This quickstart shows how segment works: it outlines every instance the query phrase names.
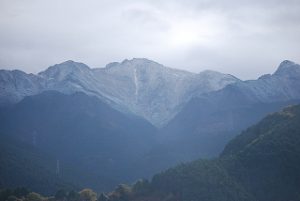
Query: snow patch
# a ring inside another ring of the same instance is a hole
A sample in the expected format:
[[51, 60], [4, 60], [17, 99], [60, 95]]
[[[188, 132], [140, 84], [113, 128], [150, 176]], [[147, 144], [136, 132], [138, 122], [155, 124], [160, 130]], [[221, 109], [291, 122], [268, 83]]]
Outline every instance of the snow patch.
[[135, 96], [137, 102], [137, 100], [139, 88], [137, 74], [137, 70], [138, 69], [134, 68], [134, 77], [135, 91]]

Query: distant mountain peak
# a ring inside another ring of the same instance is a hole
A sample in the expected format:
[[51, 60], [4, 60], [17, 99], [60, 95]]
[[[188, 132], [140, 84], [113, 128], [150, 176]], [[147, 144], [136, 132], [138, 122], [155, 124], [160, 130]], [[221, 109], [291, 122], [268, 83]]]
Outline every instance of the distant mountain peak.
[[63, 64], [70, 64], [77, 63], [75, 61], [71, 60], [67, 60], [67, 61], [60, 63]]
[[56, 65], [51, 66], [44, 71], [43, 71], [37, 74], [41, 76], [41, 77], [48, 78], [59, 78], [60, 79], [65, 76], [72, 73], [77, 72], [88, 70], [90, 69], [87, 65], [83, 63], [77, 62], [70, 60], [58, 64], [54, 64]]
[[148, 67], [159, 66], [163, 66], [163, 65], [156, 62], [148, 59], [146, 58], [134, 58], [130, 59], [125, 59], [121, 62], [112, 62], [110, 63], [105, 66], [105, 69], [109, 69], [117, 67], [122, 67], [126, 66], [135, 67], [143, 66]]
[[112, 63], [108, 63], [105, 67], [105, 69], [107, 69], [111, 68], [120, 64], [119, 62], [110, 62]]
[[133, 58], [129, 60], [127, 59], [124, 60], [120, 63], [123, 65], [129, 65], [138, 66], [145, 65], [150, 67], [151, 66], [163, 66], [163, 65], [156, 62], [152, 60], [150, 60], [146, 58]]
[[89, 68], [86, 64], [79, 62], [77, 62], [72, 60], [68, 60], [59, 64], [54, 65], [57, 66], [62, 67], [66, 66], [70, 67], [85, 68]]
[[131, 63], [138, 62], [155, 62], [146, 58], [133, 58], [131, 59], [125, 59], [121, 62], [123, 63], [127, 63], [127, 62]]
[[283, 76], [287, 76], [292, 77], [296, 75], [294, 74], [300, 74], [300, 65], [295, 63], [296, 62], [293, 62], [289, 60], [285, 60], [281, 62], [278, 68], [274, 74], [275, 75]]
[[289, 60], [285, 60], [281, 62], [280, 65], [281, 66], [286, 66], [293, 65], [296, 63], [294, 62]]
[[90, 68], [85, 64], [80, 62], [76, 62], [72, 60], [67, 60], [67, 61], [57, 64], [54, 65], [49, 67], [48, 69], [52, 67], [61, 68]]

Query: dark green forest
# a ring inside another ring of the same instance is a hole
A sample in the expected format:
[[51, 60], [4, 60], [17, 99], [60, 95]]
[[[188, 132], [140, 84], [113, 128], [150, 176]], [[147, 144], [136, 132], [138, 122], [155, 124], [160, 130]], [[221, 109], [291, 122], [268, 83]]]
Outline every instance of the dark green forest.
[[199, 160], [188, 163], [182, 164], [155, 175], [150, 182], [146, 181], [139, 181], [130, 187], [124, 188], [119, 187], [114, 191], [108, 194], [108, 200], [113, 201], [133, 200], [140, 201], [144, 200], [189, 201], [195, 200], [204, 201], [268, 201], [295, 201], [300, 200], [300, 105], [288, 107], [278, 113], [270, 114], [257, 124], [244, 131], [238, 136], [228, 143], [221, 155], [217, 158], [209, 160]]

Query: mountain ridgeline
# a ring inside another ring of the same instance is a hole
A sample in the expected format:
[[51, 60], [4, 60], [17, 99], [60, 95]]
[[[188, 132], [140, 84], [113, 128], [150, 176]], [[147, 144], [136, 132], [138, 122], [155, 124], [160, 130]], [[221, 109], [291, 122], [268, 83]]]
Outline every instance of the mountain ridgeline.
[[[242, 131], [260, 121], [263, 117], [288, 105], [300, 103], [300, 65], [290, 61], [283, 61], [273, 74], [262, 76], [256, 80], [243, 81], [231, 75], [210, 71], [195, 73], [169, 68], [148, 59], [133, 59], [112, 63], [103, 68], [91, 68], [82, 63], [70, 61], [55, 65], [37, 74], [30, 74], [17, 70], [0, 70], [0, 135], [1, 141], [0, 188], [24, 186], [41, 193], [50, 194], [61, 188], [72, 189], [87, 187], [103, 191], [110, 190], [119, 183], [132, 182], [139, 178], [150, 178], [154, 173], [159, 172], [179, 163], [204, 158], [216, 157], [221, 153], [227, 143]], [[211, 173], [203, 173], [200, 177], [214, 182], [219, 176], [225, 178], [220, 182], [229, 187], [227, 190], [234, 189], [232, 196], [244, 195], [246, 199], [256, 197], [259, 192], [244, 183], [251, 183], [250, 178], [239, 181], [230, 168], [241, 164], [233, 150], [242, 149], [248, 141], [242, 140], [229, 143], [218, 160], [194, 162], [201, 170], [212, 166]], [[165, 189], [173, 198], [177, 196]], [[198, 170], [192, 166], [191, 172]], [[222, 195], [223, 191], [216, 193]], [[235, 157], [236, 163], [232, 162]], [[181, 166], [184, 170], [186, 165]], [[152, 183], [156, 181], [155, 176]]]
[[105, 68], [97, 68], [91, 69], [85, 64], [72, 61], [67, 61], [63, 63], [52, 66], [36, 75], [26, 73], [19, 71], [4, 71], [0, 72], [0, 81], [2, 88], [1, 98], [3, 103], [7, 103], [16, 102], [29, 95], [34, 95], [46, 90], [55, 90], [67, 94], [71, 94], [75, 92], [83, 92], [89, 95], [95, 96], [115, 108], [124, 112], [133, 113], [146, 119], [156, 126], [162, 126], [170, 120], [190, 98], [197, 94], [200, 94], [220, 89], [229, 84], [239, 80], [233, 76], [211, 71], [205, 71], [199, 74], [169, 68], [150, 60], [144, 59], [133, 59], [131, 60], [125, 60], [120, 63], [115, 62], [107, 65]]

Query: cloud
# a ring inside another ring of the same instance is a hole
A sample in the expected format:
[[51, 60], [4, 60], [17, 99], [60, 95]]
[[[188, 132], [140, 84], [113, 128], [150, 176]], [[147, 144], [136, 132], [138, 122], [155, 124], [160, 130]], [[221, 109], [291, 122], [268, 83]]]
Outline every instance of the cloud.
[[93, 67], [101, 67], [110, 62], [135, 57], [144, 57], [155, 60], [168, 66], [199, 72], [207, 68], [233, 74], [244, 79], [257, 78], [260, 74], [273, 72], [281, 60], [288, 59], [300, 62], [300, 3], [296, 0], [278, 1], [280, 0], [251, 1], [221, 0], [167, 0], [163, 1], [151, 0], [103, 0], [99, 1], [93, 0], [80, 1], [76, 0], [46, 0], [42, 1], [34, 0], [23, 1], [13, 0], [1, 0], [0, 5], [0, 68], [20, 68], [28, 72], [37, 72], [55, 63], [70, 59], [84, 62]]

